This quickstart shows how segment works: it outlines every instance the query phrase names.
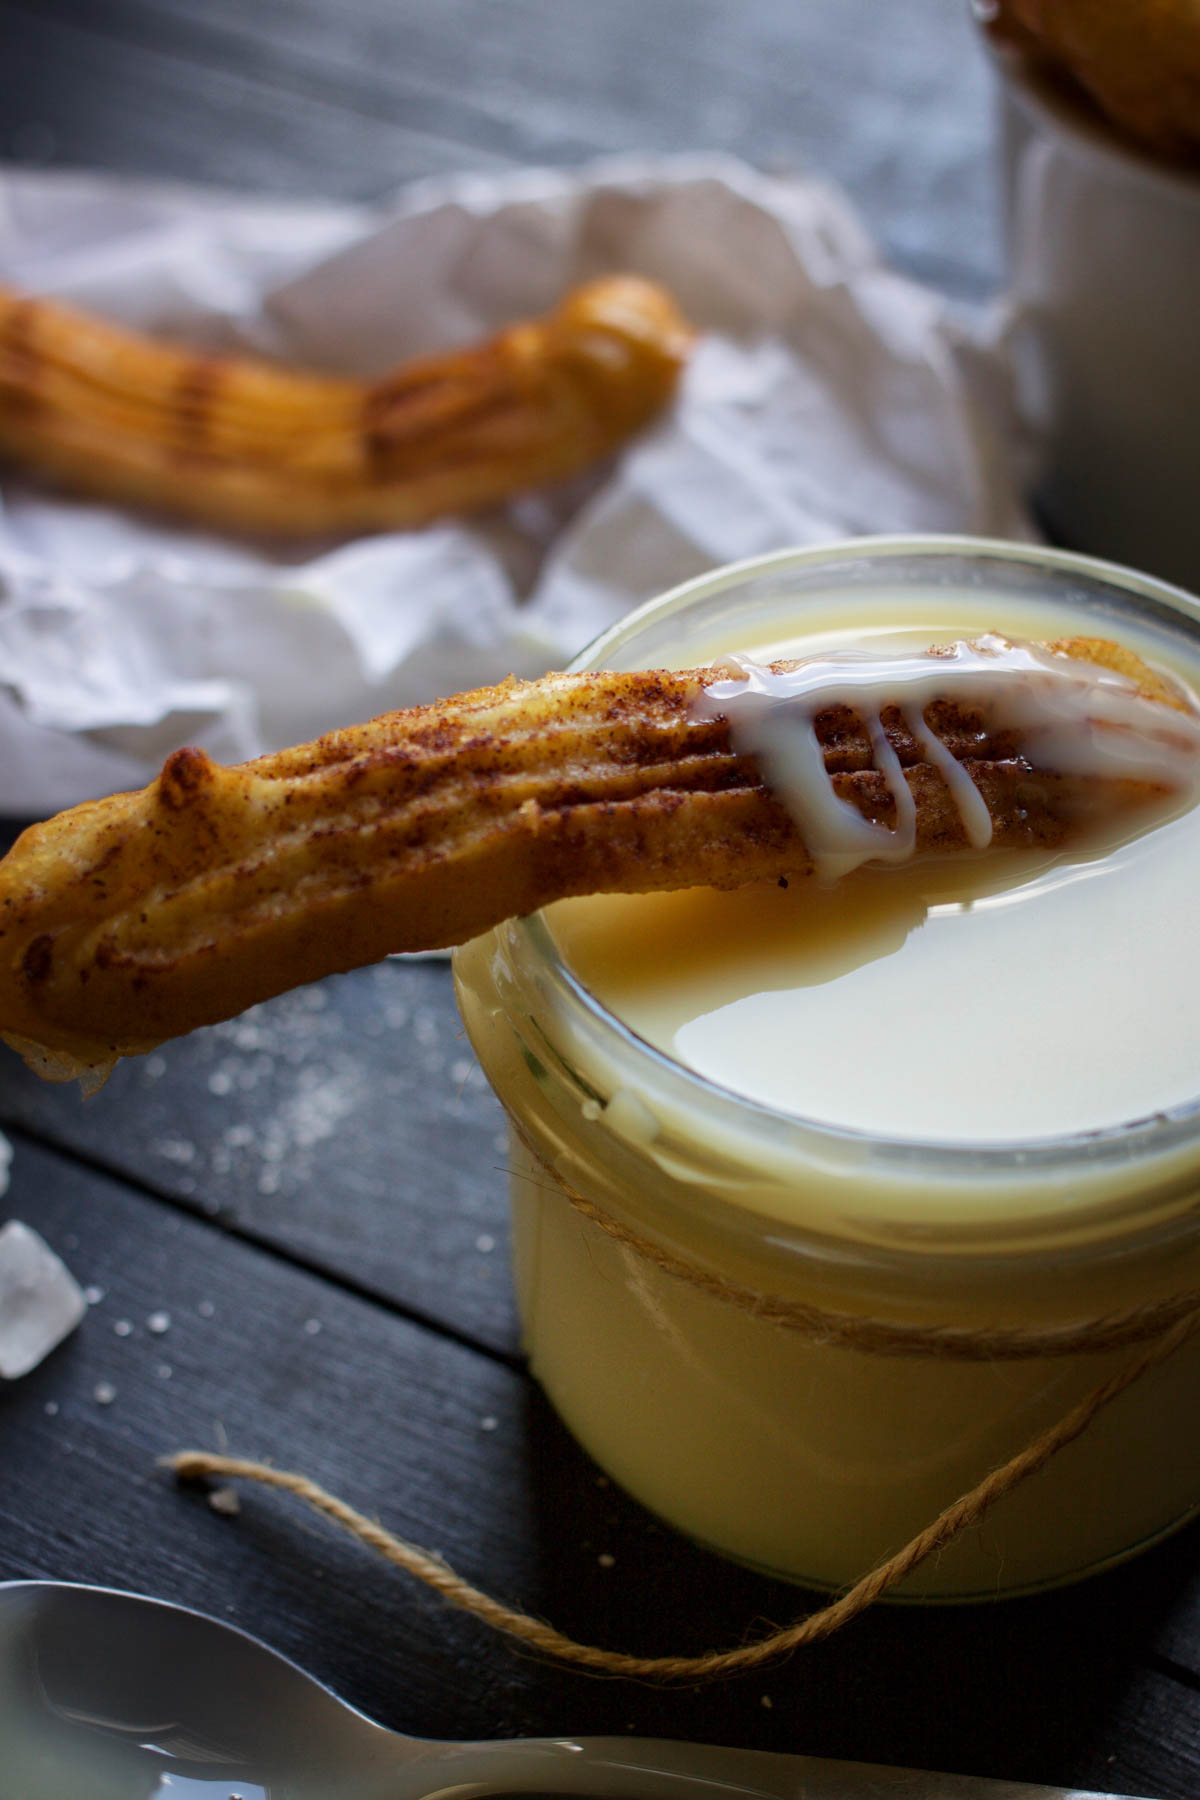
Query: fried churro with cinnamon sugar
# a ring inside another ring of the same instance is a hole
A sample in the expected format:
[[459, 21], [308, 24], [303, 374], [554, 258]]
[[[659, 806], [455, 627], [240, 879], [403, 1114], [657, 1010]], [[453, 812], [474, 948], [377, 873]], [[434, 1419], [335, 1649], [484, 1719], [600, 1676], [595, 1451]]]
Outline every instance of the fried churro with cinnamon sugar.
[[473, 511], [570, 476], [609, 455], [664, 407], [675, 390], [693, 335], [670, 295], [651, 281], [615, 275], [577, 287], [546, 317], [514, 325], [482, 343], [417, 359], [372, 382], [317, 376], [245, 358], [194, 354], [146, 339], [56, 302], [0, 291], [0, 455], [71, 489], [115, 502], [160, 510], [220, 528], [290, 536], [414, 527], [451, 513]]
[[[814, 862], [792, 817], [733, 739], [728, 718], [707, 694], [728, 672], [711, 668], [682, 672], [560, 674], [493, 687], [398, 713], [235, 767], [217, 767], [200, 749], [177, 750], [150, 788], [80, 806], [24, 833], [0, 867], [0, 1032], [44, 1073], [61, 1078], [92, 1071], [299, 984], [397, 952], [456, 944], [506, 918], [579, 893], [652, 891], [705, 884], [724, 888], [810, 872]], [[880, 706], [874, 721], [848, 705], [809, 699], [823, 784], [859, 818], [889, 828], [912, 799], [914, 850], [960, 851], [972, 841], [955, 790], [959, 765], [986, 808], [994, 844], [1062, 846], [1093, 816], [1144, 804], [1158, 789], [1145, 778], [1035, 766], [1003, 712], [940, 675], [933, 700]], [[1089, 682], [1114, 669], [1156, 725], [1180, 719], [1181, 700], [1130, 653], [1098, 640], [1068, 640], [1044, 655], [1051, 681]], [[1179, 733], [1194, 760], [1200, 736], [1191, 713], [1159, 734]], [[938, 650], [911, 660], [937, 668]]]

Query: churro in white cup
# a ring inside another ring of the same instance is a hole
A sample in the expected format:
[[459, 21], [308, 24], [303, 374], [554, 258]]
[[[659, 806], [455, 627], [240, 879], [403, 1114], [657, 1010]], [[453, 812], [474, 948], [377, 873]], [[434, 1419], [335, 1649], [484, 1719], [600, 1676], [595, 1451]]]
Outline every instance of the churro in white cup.
[[[1200, 467], [1200, 164], [1170, 159], [1107, 117], [1067, 73], [1026, 44], [988, 34], [1001, 92], [1002, 165], [1008, 259], [1009, 342], [1014, 365], [1018, 408], [1032, 440], [1034, 497], [1043, 523], [1055, 541], [1146, 570], [1193, 589], [1200, 589], [1200, 512], [1195, 503], [1196, 470]], [[1200, 114], [1193, 122], [1200, 157]], [[1192, 24], [1200, 41], [1200, 14]]]

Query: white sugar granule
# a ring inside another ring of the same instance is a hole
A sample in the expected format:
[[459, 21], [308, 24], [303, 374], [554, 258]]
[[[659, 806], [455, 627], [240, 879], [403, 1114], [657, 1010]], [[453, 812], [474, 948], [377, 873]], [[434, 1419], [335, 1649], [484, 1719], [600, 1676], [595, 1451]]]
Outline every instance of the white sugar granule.
[[39, 1235], [21, 1221], [11, 1220], [0, 1231], [0, 1377], [11, 1381], [30, 1372], [77, 1327], [88, 1307], [84, 1294], [63, 1263]]

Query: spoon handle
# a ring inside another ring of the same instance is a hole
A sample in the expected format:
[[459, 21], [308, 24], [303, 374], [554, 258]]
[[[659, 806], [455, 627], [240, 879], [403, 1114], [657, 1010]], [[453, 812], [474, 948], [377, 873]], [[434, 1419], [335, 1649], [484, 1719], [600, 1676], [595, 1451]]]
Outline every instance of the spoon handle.
[[1103, 1796], [1038, 1785], [664, 1740], [582, 1738], [439, 1746], [403, 1773], [394, 1800], [476, 1800], [485, 1795], [552, 1794], [614, 1800], [717, 1800], [724, 1796], [747, 1800], [1122, 1800], [1121, 1796]]

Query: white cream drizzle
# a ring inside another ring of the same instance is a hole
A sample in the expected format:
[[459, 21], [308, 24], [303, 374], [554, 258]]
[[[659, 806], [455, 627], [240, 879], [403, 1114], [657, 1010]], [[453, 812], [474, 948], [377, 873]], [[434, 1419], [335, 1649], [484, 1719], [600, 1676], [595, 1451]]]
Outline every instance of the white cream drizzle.
[[[912, 794], [882, 725], [882, 710], [896, 705], [926, 758], [940, 772], [954, 800], [970, 845], [981, 850], [991, 842], [992, 825], [986, 804], [968, 772], [925, 722], [925, 711], [936, 699], [953, 700], [980, 712], [989, 727], [1014, 731], [1031, 766], [1059, 774], [1144, 782], [1194, 802], [1200, 789], [1200, 717], [1147, 698], [1129, 678], [1106, 668], [992, 634], [923, 652], [847, 651], [776, 670], [739, 655], [723, 659], [731, 674], [706, 685], [696, 705], [701, 717], [727, 717], [735, 750], [756, 757], [766, 782], [788, 808], [821, 878], [836, 880], [866, 861], [901, 862], [913, 857], [916, 845], [916, 817]], [[860, 716], [870, 737], [875, 763], [896, 805], [894, 826], [870, 822], [835, 792], [814, 727], [819, 713], [843, 705]]]

